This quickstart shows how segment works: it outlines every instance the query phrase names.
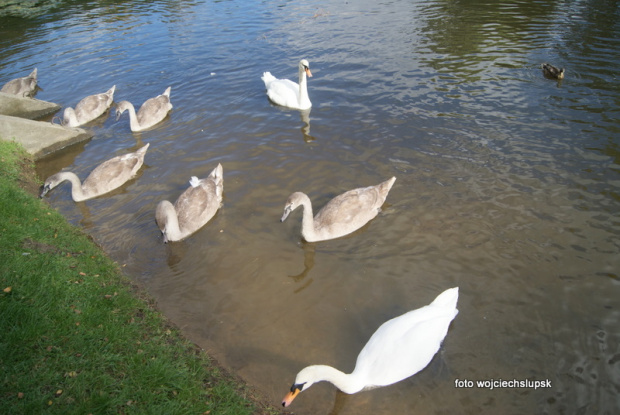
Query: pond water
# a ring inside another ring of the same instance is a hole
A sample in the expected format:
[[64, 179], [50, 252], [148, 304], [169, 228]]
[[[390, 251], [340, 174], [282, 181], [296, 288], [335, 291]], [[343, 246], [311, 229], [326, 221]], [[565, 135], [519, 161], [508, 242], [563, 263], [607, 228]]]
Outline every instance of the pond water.
[[[74, 204], [67, 184], [53, 190], [45, 199], [73, 223], [85, 229], [132, 278], [144, 285], [157, 300], [160, 308], [184, 333], [277, 406], [302, 366], [323, 363], [351, 372], [358, 352], [381, 322], [426, 304], [446, 288], [460, 286], [459, 311], [441, 349], [425, 371], [395, 385], [347, 396], [323, 382], [302, 393], [289, 408], [296, 414], [433, 414], [618, 413], [620, 409], [620, 89], [617, 69], [620, 62], [620, 9], [616, 2], [375, 1], [323, 2], [310, 0], [284, 2], [148, 1], [69, 2], [35, 19], [0, 18], [0, 82], [39, 70], [39, 98], [72, 107], [83, 97], [116, 86], [115, 101], [128, 100], [138, 105], [172, 85], [173, 111], [153, 130], [131, 134], [127, 114], [117, 121], [111, 116], [89, 125], [95, 138], [38, 162], [40, 177], [70, 169], [83, 178], [101, 161], [151, 143], [139, 177], [108, 196]], [[317, 209], [342, 191], [378, 183], [392, 176], [398, 177], [379, 216], [349, 237], [311, 244], [300, 237], [301, 211], [279, 223], [284, 203], [292, 191], [307, 192]], [[220, 162], [224, 169], [224, 205], [209, 224], [186, 241], [165, 245], [153, 219], [159, 200], [174, 200], [188, 185], [189, 176], [205, 177]], [[270, 105], [260, 77], [264, 71], [295, 80], [299, 59], [308, 58], [313, 75], [308, 84], [312, 110], [304, 113]], [[464, 380], [549, 380], [551, 387], [487, 388]], [[547, 61], [566, 68], [566, 78], [560, 82], [544, 78], [539, 65]]]

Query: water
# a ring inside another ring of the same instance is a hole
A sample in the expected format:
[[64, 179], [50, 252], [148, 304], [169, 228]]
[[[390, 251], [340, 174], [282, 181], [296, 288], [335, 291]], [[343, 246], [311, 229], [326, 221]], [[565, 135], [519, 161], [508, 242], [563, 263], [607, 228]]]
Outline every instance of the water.
[[[154, 295], [164, 313], [193, 340], [277, 405], [302, 367], [322, 362], [351, 372], [359, 351], [381, 322], [427, 303], [447, 287], [460, 286], [459, 311], [440, 352], [423, 372], [395, 385], [346, 397], [324, 382], [300, 394], [290, 409], [298, 414], [491, 413], [618, 413], [620, 384], [620, 255], [620, 89], [616, 73], [620, 54], [620, 11], [614, 2], [431, 2], [178, 2], [66, 2], [64, 8], [30, 21], [2, 19], [0, 43], [0, 80], [9, 80], [38, 67], [42, 89], [36, 97], [73, 107], [82, 97], [117, 85], [116, 101], [127, 99], [138, 105], [172, 85], [173, 112], [154, 130], [132, 135], [126, 115], [116, 123], [113, 116], [93, 125], [94, 139], [37, 163], [41, 178], [66, 168], [83, 178], [101, 161], [151, 142], [140, 176], [112, 195], [74, 204], [67, 185], [56, 189], [45, 200], [94, 237], [125, 271]], [[294, 190], [308, 193], [316, 209], [344, 190], [378, 183], [394, 175], [398, 178], [380, 215], [360, 231], [341, 239], [308, 245], [300, 239], [301, 212], [294, 212], [284, 224], [279, 222], [285, 200]], [[185, 242], [163, 245], [154, 220], [155, 205], [162, 199], [174, 200], [188, 185], [189, 176], [205, 177], [220, 162], [224, 167], [224, 206], [207, 226]], [[314, 76], [308, 83], [313, 107], [309, 115], [269, 105], [260, 77], [263, 71], [294, 79], [300, 58], [308, 58]], [[550, 389], [464, 387], [469, 380], [550, 380]], [[559, 83], [544, 78], [538, 65], [546, 61], [566, 67], [566, 79]]]

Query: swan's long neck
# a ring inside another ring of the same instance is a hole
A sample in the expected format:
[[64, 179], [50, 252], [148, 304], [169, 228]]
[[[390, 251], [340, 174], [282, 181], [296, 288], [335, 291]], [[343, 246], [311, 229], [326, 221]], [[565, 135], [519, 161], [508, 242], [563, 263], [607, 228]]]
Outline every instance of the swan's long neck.
[[59, 183], [63, 181], [69, 181], [72, 187], [71, 194], [72, 192], [72, 197], [75, 202], [79, 202], [84, 200], [88, 198], [84, 191], [83, 192], [82, 184], [80, 180], [77, 175], [71, 172], [62, 172], [58, 173]]
[[308, 93], [307, 88], [307, 76], [304, 67], [300, 65], [299, 70], [299, 103], [301, 107], [307, 107], [311, 106]]
[[179, 225], [177, 213], [171, 202], [164, 200], [158, 205], [156, 213], [156, 219], [161, 228], [163, 226], [162, 232], [164, 233], [164, 242], [181, 240], [183, 236]]
[[139, 121], [138, 121], [136, 112], [134, 106], [130, 102], [126, 101], [123, 107], [123, 110], [127, 110], [129, 112], [130, 122], [130, 126], [132, 131], [136, 131], [140, 129], [141, 127]]
[[314, 382], [327, 381], [331, 383], [343, 392], [349, 394], [357, 393], [363, 389], [364, 385], [352, 374], [346, 374], [330, 366], [324, 365], [315, 365], [303, 370], [309, 369], [313, 372], [312, 375]]
[[302, 225], [302, 229], [301, 231], [302, 235], [306, 241], [311, 242], [316, 239], [314, 222], [313, 211], [312, 205], [310, 199], [304, 194], [302, 199], [301, 204], [303, 208]]

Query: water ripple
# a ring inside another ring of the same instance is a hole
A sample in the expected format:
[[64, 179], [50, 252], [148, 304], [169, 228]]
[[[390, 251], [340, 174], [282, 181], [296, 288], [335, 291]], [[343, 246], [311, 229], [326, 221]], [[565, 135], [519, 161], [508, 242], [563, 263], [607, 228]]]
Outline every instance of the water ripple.
[[[38, 67], [42, 89], [36, 97], [69, 106], [85, 96], [117, 85], [116, 102], [126, 99], [138, 105], [172, 85], [173, 110], [164, 122], [147, 132], [130, 133], [127, 117], [108, 117], [93, 125], [94, 139], [38, 163], [41, 176], [65, 169], [84, 177], [101, 161], [151, 143], [140, 177], [110, 195], [75, 205], [65, 185], [54, 190], [46, 200], [85, 229], [133, 276], [148, 285], [164, 311], [194, 339], [277, 403], [280, 385], [305, 364], [326, 362], [350, 370], [355, 352], [383, 320], [423, 304], [447, 286], [461, 286], [460, 311], [437, 358], [413, 379], [350, 398], [340, 413], [451, 413], [457, 406], [462, 413], [530, 413], [561, 412], [580, 407], [614, 412], [618, 337], [612, 323], [617, 320], [618, 256], [620, 245], [619, 90], [616, 71], [620, 49], [617, 7], [580, 1], [565, 4], [542, 1], [492, 2], [349, 2], [322, 4], [311, 1], [282, 3], [141, 1], [129, 3], [78, 2], [33, 22], [14, 22], [0, 29], [0, 79], [11, 79]], [[284, 202], [291, 191], [306, 191], [317, 209], [342, 191], [379, 182], [394, 175], [398, 178], [379, 216], [350, 237], [307, 245], [300, 237], [300, 212], [279, 223]], [[190, 175], [206, 176], [219, 161], [225, 169], [224, 204], [212, 222], [185, 242], [163, 245], [152, 216], [159, 200], [173, 200], [186, 188]], [[260, 78], [263, 71], [295, 80], [299, 58], [308, 58], [314, 75], [308, 82], [313, 108], [304, 114], [270, 105]], [[454, 389], [454, 378], [550, 378], [552, 390], [499, 391]], [[295, 412], [327, 414], [334, 399], [333, 388], [313, 389]], [[543, 61], [567, 68], [562, 82], [545, 79], [539, 66]], [[292, 313], [299, 319], [299, 326], [281, 329]]]

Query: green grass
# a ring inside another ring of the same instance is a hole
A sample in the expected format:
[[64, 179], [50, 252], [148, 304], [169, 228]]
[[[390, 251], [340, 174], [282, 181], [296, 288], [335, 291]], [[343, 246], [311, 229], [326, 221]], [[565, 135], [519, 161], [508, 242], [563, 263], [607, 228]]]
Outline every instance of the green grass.
[[277, 413], [275, 409], [260, 403], [247, 388], [217, 367], [201, 350], [185, 339], [155, 308], [147, 296], [130, 283], [115, 264], [80, 230], [72, 226], [57, 212], [24, 188], [24, 183], [33, 183], [33, 175], [24, 178], [24, 171], [32, 170], [32, 163], [16, 143], [0, 141], [0, 409], [7, 414], [238, 414]]

